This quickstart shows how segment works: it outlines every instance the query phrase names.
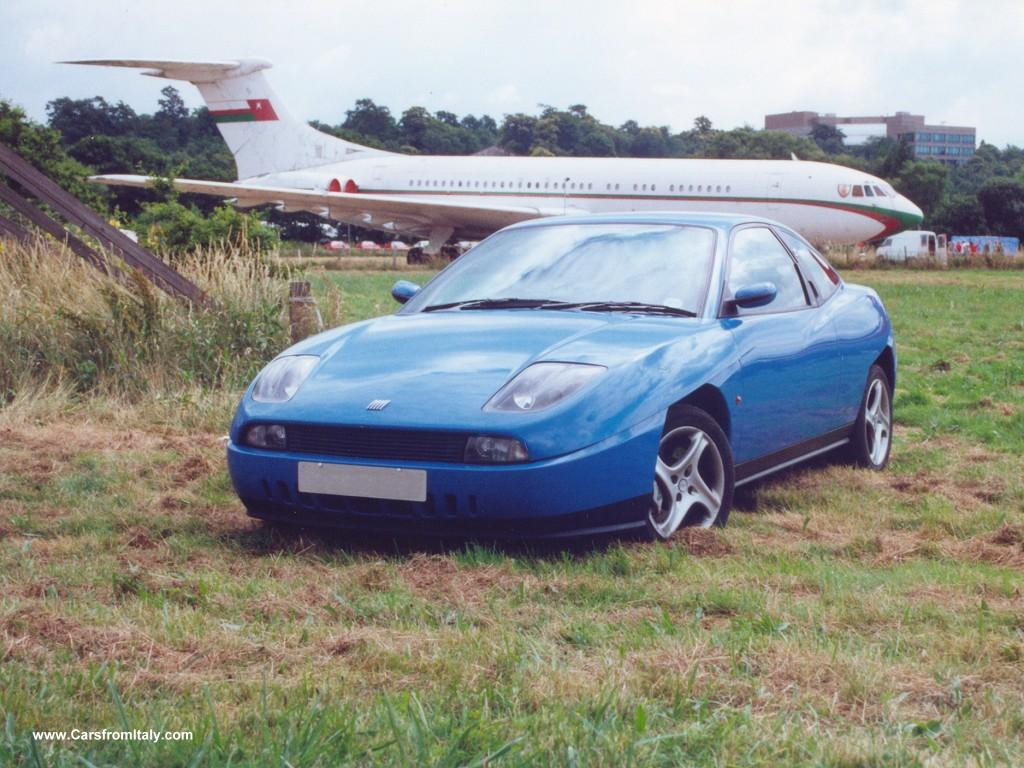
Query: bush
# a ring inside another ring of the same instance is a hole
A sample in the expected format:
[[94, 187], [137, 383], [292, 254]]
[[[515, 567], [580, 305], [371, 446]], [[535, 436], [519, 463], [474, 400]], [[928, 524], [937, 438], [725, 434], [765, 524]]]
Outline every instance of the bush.
[[220, 247], [262, 251], [275, 247], [279, 242], [277, 232], [262, 221], [254, 214], [241, 212], [226, 204], [219, 206], [207, 219], [196, 207], [187, 207], [176, 201], [144, 204], [143, 213], [138, 216], [133, 225], [140, 238], [140, 243], [152, 250], [175, 256], [185, 253], [193, 253], [205, 248]]

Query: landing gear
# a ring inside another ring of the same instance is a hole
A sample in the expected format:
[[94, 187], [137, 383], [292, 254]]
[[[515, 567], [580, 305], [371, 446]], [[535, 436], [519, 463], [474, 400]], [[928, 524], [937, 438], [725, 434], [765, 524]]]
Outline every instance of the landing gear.
[[[426, 265], [431, 263], [437, 256], [429, 253], [423, 247], [413, 247], [407, 253], [406, 260], [408, 265]], [[457, 246], [452, 244], [446, 244], [441, 247], [439, 257], [443, 262], [450, 262], [459, 257], [460, 253]]]

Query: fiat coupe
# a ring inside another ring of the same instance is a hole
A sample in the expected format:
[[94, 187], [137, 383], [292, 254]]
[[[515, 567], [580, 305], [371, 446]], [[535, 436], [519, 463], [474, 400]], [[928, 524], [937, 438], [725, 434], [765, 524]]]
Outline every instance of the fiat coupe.
[[773, 221], [739, 215], [648, 214], [574, 217], [530, 221], [498, 231], [421, 287], [401, 280], [392, 290], [399, 312], [322, 332], [282, 352], [262, 370], [244, 394], [229, 432], [228, 467], [236, 492], [252, 517], [292, 524], [475, 537], [534, 537], [614, 533], [666, 539], [682, 526], [725, 525], [736, 487], [824, 452], [841, 450], [853, 462], [875, 470], [886, 467], [892, 442], [892, 395], [897, 365], [891, 322], [875, 290], [845, 283], [820, 253], [794, 231]]

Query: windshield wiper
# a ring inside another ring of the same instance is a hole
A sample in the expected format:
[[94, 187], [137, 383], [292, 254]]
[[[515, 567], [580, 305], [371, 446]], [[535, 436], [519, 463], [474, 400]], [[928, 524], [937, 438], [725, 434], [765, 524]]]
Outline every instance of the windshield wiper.
[[470, 310], [481, 309], [540, 309], [621, 312], [629, 312], [689, 317], [696, 317], [696, 313], [686, 309], [657, 304], [627, 301], [606, 301], [572, 302], [546, 299], [511, 298], [474, 299], [427, 306], [421, 311], [426, 312], [450, 309]]
[[524, 309], [547, 308], [559, 308], [570, 305], [565, 302], [546, 299], [511, 298], [475, 299], [426, 306], [422, 311], [426, 312], [457, 308], [462, 309]]
[[571, 307], [585, 311], [634, 312], [648, 314], [655, 314], [688, 317], [697, 317], [696, 313], [690, 310], [664, 305], [630, 301], [598, 301], [593, 302], [581, 302], [570, 305]]

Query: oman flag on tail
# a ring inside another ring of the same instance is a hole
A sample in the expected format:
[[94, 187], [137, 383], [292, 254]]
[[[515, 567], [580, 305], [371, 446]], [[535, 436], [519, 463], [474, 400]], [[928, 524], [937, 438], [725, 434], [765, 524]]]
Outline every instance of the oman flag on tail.
[[260, 122], [265, 121], [277, 121], [278, 117], [269, 99], [250, 99], [245, 102], [245, 106], [237, 106], [233, 105], [229, 108], [221, 109], [211, 109], [210, 113], [216, 123]]

